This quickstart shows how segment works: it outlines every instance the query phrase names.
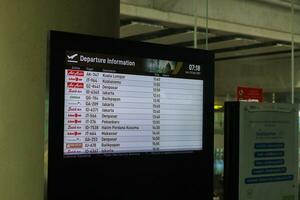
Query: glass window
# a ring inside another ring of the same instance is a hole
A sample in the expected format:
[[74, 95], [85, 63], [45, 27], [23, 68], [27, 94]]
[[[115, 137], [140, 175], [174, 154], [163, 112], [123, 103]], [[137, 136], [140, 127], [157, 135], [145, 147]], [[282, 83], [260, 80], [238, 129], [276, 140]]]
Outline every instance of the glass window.
[[215, 189], [214, 194], [216, 199], [222, 199], [223, 189], [223, 172], [224, 164], [223, 160], [224, 150], [224, 115], [223, 110], [224, 102], [236, 100], [236, 95], [238, 86], [261, 88], [265, 102], [282, 103], [292, 103], [294, 98], [295, 103], [300, 103], [300, 4], [299, 0], [289, 1], [278, 0], [274, 1], [260, 0], [255, 1], [243, 0], [210, 1], [206, 0], [159, 0], [147, 1], [121, 0], [121, 38], [192, 48], [198, 48], [211, 50], [215, 51], [215, 109], [214, 140], [215, 172], [214, 183]]

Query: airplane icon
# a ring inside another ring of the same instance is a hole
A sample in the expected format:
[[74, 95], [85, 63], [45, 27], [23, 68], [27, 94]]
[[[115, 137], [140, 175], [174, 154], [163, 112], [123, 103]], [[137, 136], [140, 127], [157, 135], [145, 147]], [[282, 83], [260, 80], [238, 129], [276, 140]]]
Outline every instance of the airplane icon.
[[67, 54], [68, 59], [73, 60], [76, 56], [77, 58], [78, 54], [75, 54], [70, 56], [68, 55]]

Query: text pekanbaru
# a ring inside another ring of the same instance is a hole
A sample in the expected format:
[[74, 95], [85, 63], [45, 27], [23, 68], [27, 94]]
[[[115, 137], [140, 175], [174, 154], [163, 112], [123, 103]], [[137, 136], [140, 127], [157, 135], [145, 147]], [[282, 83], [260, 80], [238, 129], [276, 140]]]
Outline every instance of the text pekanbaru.
[[111, 58], [105, 58], [93, 57], [89, 57], [81, 55], [80, 56], [80, 62], [91, 63], [108, 64], [118, 65], [129, 66], [135, 66], [135, 62], [134, 61], [126, 60], [117, 59]]

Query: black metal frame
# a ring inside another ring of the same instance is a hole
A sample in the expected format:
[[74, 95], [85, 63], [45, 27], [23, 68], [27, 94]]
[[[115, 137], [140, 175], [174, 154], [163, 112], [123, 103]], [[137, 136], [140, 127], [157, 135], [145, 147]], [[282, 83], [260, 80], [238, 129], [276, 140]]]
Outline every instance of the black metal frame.
[[239, 194], [238, 190], [239, 184], [239, 168], [238, 170], [239, 162], [239, 128], [240, 122], [239, 124], [240, 118], [240, 102], [225, 102], [224, 123], [224, 181], [224, 200], [239, 200]]
[[[49, 124], [48, 181], [48, 199], [99, 199], [103, 198], [110, 199], [132, 199], [136, 198], [169, 199], [175, 198], [192, 199], [212, 199], [213, 183], [213, 107], [214, 85], [214, 53], [207, 51], [190, 49], [108, 38], [60, 32], [50, 31], [49, 79]], [[64, 96], [65, 54], [67, 50], [108, 54], [146, 58], [153, 58], [173, 60], [201, 64], [201, 69], [204, 76], [203, 129], [203, 150], [194, 152], [190, 154], [150, 155], [141, 155], [81, 158], [64, 158], [63, 153]]]

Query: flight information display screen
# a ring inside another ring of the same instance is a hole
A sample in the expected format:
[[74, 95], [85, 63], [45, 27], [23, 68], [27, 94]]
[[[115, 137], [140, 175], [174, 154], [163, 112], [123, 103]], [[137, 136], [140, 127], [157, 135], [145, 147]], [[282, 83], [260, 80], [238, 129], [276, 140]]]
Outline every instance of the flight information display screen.
[[192, 152], [203, 149], [203, 78], [201, 72], [201, 65], [170, 60], [117, 56], [119, 55], [99, 54], [85, 52], [67, 51], [65, 55], [65, 89], [64, 112], [64, 156], [69, 156], [99, 154], [140, 153]]

